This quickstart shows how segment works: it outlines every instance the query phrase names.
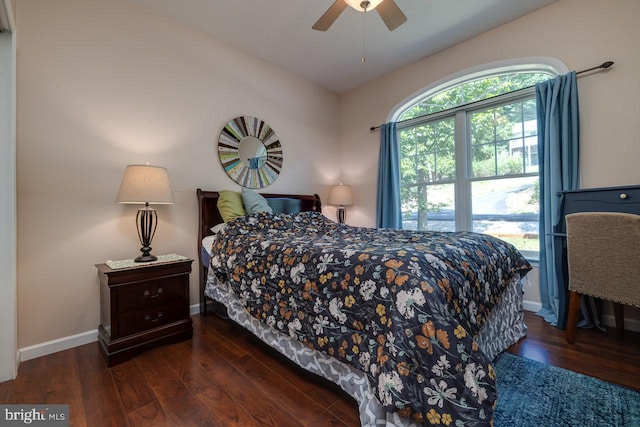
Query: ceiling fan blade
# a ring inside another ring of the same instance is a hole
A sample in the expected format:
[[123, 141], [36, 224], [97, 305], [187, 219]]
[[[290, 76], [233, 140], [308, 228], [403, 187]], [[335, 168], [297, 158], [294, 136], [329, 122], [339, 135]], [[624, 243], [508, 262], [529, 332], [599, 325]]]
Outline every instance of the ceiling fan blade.
[[375, 9], [378, 13], [390, 31], [394, 30], [408, 20], [407, 18], [401, 10], [397, 5], [394, 0], [383, 0]]
[[313, 26], [312, 29], [320, 31], [327, 31], [335, 21], [346, 8], [348, 4], [343, 0], [336, 0], [330, 7], [320, 18]]

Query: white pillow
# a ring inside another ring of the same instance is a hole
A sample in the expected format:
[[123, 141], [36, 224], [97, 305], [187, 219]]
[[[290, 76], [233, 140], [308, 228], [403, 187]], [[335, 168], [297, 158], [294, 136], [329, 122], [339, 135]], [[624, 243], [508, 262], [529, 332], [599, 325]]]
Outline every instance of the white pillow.
[[210, 230], [215, 234], [219, 232], [220, 230], [226, 226], [226, 223], [221, 223], [211, 227], [211, 229]]
[[[204, 252], [201, 252], [202, 254], [203, 265], [207, 267], [210, 260], [212, 253], [211, 255], [212, 246], [214, 242], [215, 238], [215, 235], [211, 235], [206, 237], [202, 240], [202, 249], [204, 249]], [[205, 256], [206, 253], [206, 258]]]

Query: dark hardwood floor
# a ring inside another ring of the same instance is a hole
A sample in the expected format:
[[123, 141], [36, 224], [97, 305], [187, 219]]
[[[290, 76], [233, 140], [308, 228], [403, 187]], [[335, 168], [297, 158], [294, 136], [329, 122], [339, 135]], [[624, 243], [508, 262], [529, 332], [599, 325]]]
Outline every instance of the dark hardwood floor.
[[[194, 339], [185, 342], [159, 347], [142, 354], [125, 363], [108, 368], [98, 350], [97, 342], [21, 363], [17, 379], [0, 384], [0, 404], [70, 404], [70, 426], [207, 426], [359, 426], [355, 402], [335, 387], [298, 369], [274, 354], [239, 327], [214, 315], [206, 317], [194, 316]], [[525, 317], [529, 330], [528, 336], [508, 350], [513, 353], [640, 390], [640, 334], [627, 332], [623, 340], [616, 339], [613, 329], [607, 333], [579, 329], [575, 345], [566, 344], [563, 332], [549, 325], [528, 311]]]

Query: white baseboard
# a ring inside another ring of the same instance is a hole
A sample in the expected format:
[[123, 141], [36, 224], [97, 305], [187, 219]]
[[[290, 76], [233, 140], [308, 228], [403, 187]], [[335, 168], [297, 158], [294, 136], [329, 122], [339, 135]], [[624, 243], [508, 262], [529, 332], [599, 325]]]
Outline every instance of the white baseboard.
[[86, 344], [97, 341], [98, 335], [98, 329], [70, 336], [61, 338], [27, 347], [18, 350], [19, 357], [19, 361], [26, 361], [50, 354]]
[[533, 312], [537, 312], [541, 309], [542, 305], [538, 302], [530, 301], [525, 300], [524, 302], [523, 300], [523, 306], [524, 310]]
[[198, 302], [197, 304], [191, 305], [190, 308], [190, 312], [191, 316], [195, 315], [200, 313], [200, 305]]
[[[18, 349], [18, 361], [25, 361], [33, 359], [60, 351], [97, 341], [98, 335], [98, 330], [96, 329], [75, 335], [61, 338], [27, 347]], [[190, 315], [200, 314], [200, 304], [195, 304], [190, 306]]]
[[[629, 331], [640, 332], [640, 319], [631, 319], [627, 317], [624, 320], [624, 330]], [[610, 327], [615, 327], [615, 319], [614, 315], [603, 315], [602, 322], [605, 326]]]
[[[629, 331], [640, 332], [640, 320], [638, 319], [625, 317], [624, 322], [624, 329]], [[537, 312], [541, 309], [541, 303], [537, 302], [529, 301], [523, 301], [523, 306], [524, 310], [528, 311]], [[610, 327], [615, 327], [615, 317], [610, 314], [606, 314], [602, 316], [602, 322], [605, 326]]]
[[[18, 350], [18, 361], [25, 361], [33, 359], [60, 351], [97, 341], [98, 333], [97, 329], [74, 335], [23, 348]], [[640, 320], [627, 318], [625, 321], [625, 330], [640, 332]], [[535, 312], [541, 310], [541, 303], [532, 301], [524, 300], [523, 305], [525, 310]], [[611, 315], [605, 315], [602, 322], [609, 327], [615, 327], [615, 318]], [[200, 314], [200, 305], [198, 303], [190, 306], [190, 315]]]

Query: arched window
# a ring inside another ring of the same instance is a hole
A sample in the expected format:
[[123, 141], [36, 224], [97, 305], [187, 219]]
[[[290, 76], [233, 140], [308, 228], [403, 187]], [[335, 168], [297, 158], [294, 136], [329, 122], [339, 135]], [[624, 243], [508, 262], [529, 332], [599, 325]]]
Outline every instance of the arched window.
[[398, 137], [400, 146], [401, 202], [404, 229], [443, 231], [472, 231], [490, 234], [512, 243], [531, 259], [537, 259], [539, 251], [538, 229], [539, 215], [537, 124], [534, 85], [564, 72], [563, 65], [533, 61], [529, 63], [510, 64], [490, 64], [481, 68], [459, 73], [428, 87], [394, 110], [391, 118], [398, 122]]

